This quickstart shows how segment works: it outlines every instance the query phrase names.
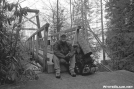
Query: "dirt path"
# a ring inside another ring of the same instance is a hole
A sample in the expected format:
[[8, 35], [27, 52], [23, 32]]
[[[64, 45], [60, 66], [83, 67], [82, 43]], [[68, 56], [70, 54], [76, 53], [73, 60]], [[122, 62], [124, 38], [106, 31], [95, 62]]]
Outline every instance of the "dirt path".
[[[112, 86], [116, 85], [117, 86], [133, 86], [133, 88], [128, 88], [130, 89], [134, 89], [134, 73], [128, 72], [129, 71], [120, 70], [122, 71], [108, 72], [97, 72], [96, 74], [87, 76], [83, 76], [79, 75], [76, 77], [72, 77], [68, 74], [67, 73], [63, 73], [61, 74], [62, 78], [60, 79], [56, 79], [54, 74], [47, 74], [43, 73], [39, 74], [40, 79], [36, 81], [30, 81], [24, 84], [13, 86], [7, 87], [2, 89], [112, 89], [112, 88], [103, 88], [104, 84], [105, 85], [109, 86], [108, 85]], [[126, 89], [124, 88], [119, 88], [122, 89]], [[113, 89], [116, 89], [114, 87]], [[1, 89], [3, 88], [0, 88]]]

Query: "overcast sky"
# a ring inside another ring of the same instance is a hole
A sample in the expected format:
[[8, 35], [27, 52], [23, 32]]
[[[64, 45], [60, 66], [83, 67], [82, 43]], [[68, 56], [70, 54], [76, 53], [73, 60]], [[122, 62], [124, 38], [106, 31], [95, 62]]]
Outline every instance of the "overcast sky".
[[[46, 16], [50, 15], [51, 11], [51, 4], [53, 6], [57, 4], [57, 0], [19, 0], [21, 7], [29, 7], [31, 9], [36, 9], [40, 10], [40, 22], [41, 26], [45, 24], [47, 22], [47, 18], [49, 18]], [[70, 5], [69, 4], [70, 0], [59, 0], [60, 5], [62, 5], [62, 7], [66, 8], [67, 12], [67, 15], [70, 20]], [[35, 28], [36, 26], [30, 22], [26, 22], [25, 25], [27, 27], [29, 27], [30, 26]], [[99, 26], [99, 29], [101, 24], [99, 23], [96, 25], [96, 22], [95, 24], [93, 23], [89, 23], [92, 24], [91, 27], [92, 28], [93, 28], [97, 26]], [[95, 18], [94, 17], [95, 16], [102, 16], [99, 14], [97, 15], [93, 15], [94, 20], [94, 22], [95, 22], [99, 19]], [[17, 0], [8, 0], [10, 3], [19, 1]], [[33, 15], [29, 14], [28, 15], [27, 17], [31, 17]], [[36, 21], [35, 17], [34, 19], [31, 20]], [[95, 1], [93, 0], [88, 0], [91, 1]], [[101, 0], [97, 0], [99, 1]], [[70, 22], [69, 20], [68, 22]]]
[[[49, 14], [50, 16], [51, 10], [51, 6], [52, 6], [56, 5], [57, 1], [58, 0], [19, 0], [19, 1], [22, 7], [29, 7], [31, 9], [36, 9], [40, 10], [40, 17], [45, 17], [46, 15], [46, 17], [45, 20]], [[69, 4], [70, 0], [59, 0], [60, 5], [62, 5], [62, 7], [66, 8], [66, 10], [67, 14], [66, 14], [70, 19], [70, 5]], [[17, 2], [18, 0], [7, 0], [10, 2]], [[95, 0], [88, 0], [93, 2]], [[94, 19], [95, 21], [93, 22], [96, 22], [96, 18]], [[99, 1], [101, 0], [97, 0]]]
[[[31, 9], [38, 9], [40, 12], [40, 22], [41, 26], [45, 24], [47, 21], [46, 21], [48, 17], [47, 16], [48, 15], [50, 15], [51, 11], [51, 6], [52, 6], [56, 5], [57, 1], [58, 0], [19, 0], [20, 6], [21, 4], [22, 9], [24, 7], [29, 7]], [[69, 1], [71, 0], [59, 0], [59, 5], [62, 5], [65, 9], [66, 7], [67, 12], [69, 13], [70, 8]], [[30, 22], [26, 22], [25, 25], [26, 27], [30, 27], [33, 28], [31, 27], [35, 28], [36, 26]], [[16, 3], [18, 0], [6, 0], [10, 3]], [[26, 35], [30, 35], [35, 31], [26, 31]], [[33, 15], [35, 14], [28, 14], [27, 18], [28, 16], [29, 18]], [[34, 21], [35, 21], [35, 18], [31, 19]], [[45, 17], [46, 16], [46, 19]]]
[[[31, 9], [36, 9], [40, 10], [40, 16], [41, 20], [40, 18], [41, 21], [43, 16], [45, 19], [46, 19], [48, 15], [50, 15], [51, 11], [51, 7], [55, 5], [56, 5], [57, 1], [58, 0], [19, 0], [21, 6], [22, 8], [25, 7], [29, 7]], [[70, 8], [69, 1], [71, 0], [59, 0], [59, 6], [62, 5], [62, 7], [66, 8], [66, 13], [67, 11], [69, 17], [70, 13], [69, 10], [70, 12]], [[6, 0], [11, 3], [13, 2], [16, 3], [18, 0]], [[46, 15], [46, 18], [45, 17]], [[41, 24], [42, 26], [42, 23]]]
[[[55, 2], [56, 5], [57, 0], [19, 0], [19, 1], [22, 7], [28, 7], [32, 9], [38, 9], [42, 12], [47, 11], [51, 8], [51, 4], [52, 6]], [[69, 1], [71, 0], [59, 0], [59, 3], [63, 5], [64, 5], [64, 7], [69, 9]], [[17, 2], [18, 0], [6, 0], [12, 3], [13, 2]]]

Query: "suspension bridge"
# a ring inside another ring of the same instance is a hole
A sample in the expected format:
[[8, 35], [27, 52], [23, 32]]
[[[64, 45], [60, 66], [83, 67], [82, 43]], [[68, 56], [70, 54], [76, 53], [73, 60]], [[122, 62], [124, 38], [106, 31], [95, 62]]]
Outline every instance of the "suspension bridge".
[[[124, 71], [126, 70], [112, 71], [111, 69], [104, 65], [100, 63], [98, 63], [98, 70], [95, 74], [87, 76], [83, 76], [79, 75], [74, 78], [69, 75], [69, 74], [63, 71], [67, 71], [66, 70], [63, 65], [62, 69], [61, 79], [56, 79], [55, 77], [53, 65], [52, 61], [53, 55], [53, 45], [56, 41], [58, 36], [62, 33], [65, 33], [67, 36], [68, 41], [73, 44], [74, 42], [77, 38], [78, 33], [82, 33], [83, 31], [83, 29], [78, 26], [79, 27], [74, 27], [63, 31], [52, 34], [48, 34], [49, 28], [49, 23], [47, 23], [41, 27], [40, 26], [39, 16], [39, 12], [40, 11], [36, 10], [29, 9], [29, 12], [32, 12], [36, 14], [36, 15], [29, 19], [23, 22], [21, 22], [21, 24], [27, 21], [31, 21], [33, 24], [33, 21], [29, 20], [35, 17], [36, 17], [37, 23], [37, 25], [34, 21], [35, 26], [36, 24], [38, 28], [38, 30], [27, 39], [25, 43], [25, 47], [30, 51], [30, 53], [35, 60], [37, 62], [41, 65], [42, 71], [39, 75], [39, 80], [35, 81], [31, 81], [26, 84], [16, 88], [17, 89], [101, 89], [105, 88], [108, 89], [108, 87], [114, 87], [114, 89], [115, 89], [121, 86], [125, 86], [125, 88], [120, 88], [123, 89], [127, 89], [127, 87], [130, 87], [130, 89], [134, 89], [134, 76], [132, 72]], [[107, 52], [105, 47], [94, 32], [91, 29], [89, 25], [89, 30], [93, 35], [102, 48]], [[87, 45], [90, 47], [90, 44]]]

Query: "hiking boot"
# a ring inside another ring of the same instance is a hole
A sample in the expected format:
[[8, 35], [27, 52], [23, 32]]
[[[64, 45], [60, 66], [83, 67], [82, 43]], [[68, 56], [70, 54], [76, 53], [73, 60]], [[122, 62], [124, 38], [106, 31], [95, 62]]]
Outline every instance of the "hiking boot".
[[76, 77], [76, 73], [75, 72], [71, 70], [70, 73], [70, 74], [72, 77]]
[[60, 73], [56, 73], [56, 78], [60, 78], [60, 76], [61, 78]]

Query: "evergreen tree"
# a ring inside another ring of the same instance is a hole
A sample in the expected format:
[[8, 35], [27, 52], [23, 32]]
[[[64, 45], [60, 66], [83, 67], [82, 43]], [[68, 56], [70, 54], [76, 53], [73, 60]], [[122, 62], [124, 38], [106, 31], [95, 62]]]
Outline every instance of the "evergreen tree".
[[133, 27], [134, 21], [133, 23], [134, 16], [133, 18], [134, 12], [134, 0], [109, 0], [106, 4], [106, 10], [107, 14], [106, 18], [108, 19], [107, 27], [108, 25], [107, 37], [106, 42], [108, 50], [110, 54], [110, 56], [113, 61], [114, 65], [113, 64], [114, 69], [124, 69], [131, 70], [132, 72], [133, 68], [134, 60], [133, 61], [134, 55], [134, 40], [131, 39], [134, 39], [133, 32]]

